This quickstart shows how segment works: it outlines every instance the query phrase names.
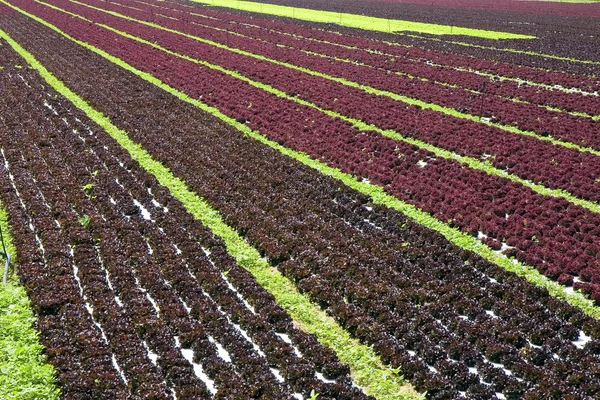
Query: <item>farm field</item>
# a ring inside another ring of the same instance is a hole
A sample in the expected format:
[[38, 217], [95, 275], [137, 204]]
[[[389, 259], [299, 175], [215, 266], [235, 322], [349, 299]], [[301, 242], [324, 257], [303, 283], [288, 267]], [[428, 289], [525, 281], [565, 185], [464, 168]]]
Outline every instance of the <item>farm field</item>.
[[[362, 30], [340, 21], [294, 20], [294, 14], [267, 15], [268, 4], [246, 2], [247, 12], [238, 1], [93, 0], [0, 0], [0, 225], [16, 263], [10, 287], [22, 284], [34, 315], [23, 313], [24, 326], [34, 318], [42, 350], [29, 338], [31, 366], [0, 353], [0, 364], [22, 371], [32, 368], [32, 398], [99, 399], [590, 399], [600, 398], [600, 53], [590, 44], [598, 31], [597, 4], [551, 4], [536, 11], [527, 1], [511, 12], [507, 0], [488, 10], [479, 1], [457, 1], [443, 7], [435, 2], [348, 1], [277, 0], [271, 4], [392, 18], [388, 29]], [[0, 397], [25, 398], [14, 381]], [[0, 318], [16, 318], [6, 300], [1, 300]], [[570, 29], [559, 46], [551, 46], [555, 30]], [[11, 294], [22, 309], [28, 309], [23, 295]], [[407, 30], [391, 29], [407, 22], [421, 22]], [[469, 11], [482, 18], [466, 20]]]

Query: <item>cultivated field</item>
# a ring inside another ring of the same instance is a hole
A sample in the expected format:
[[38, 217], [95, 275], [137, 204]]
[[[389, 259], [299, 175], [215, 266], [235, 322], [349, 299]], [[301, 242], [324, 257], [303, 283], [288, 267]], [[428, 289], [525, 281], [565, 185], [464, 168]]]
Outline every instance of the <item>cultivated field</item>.
[[[308, 0], [280, 0], [277, 5], [225, 0], [0, 0], [0, 223], [17, 271], [0, 300], [0, 321], [19, 321], [4, 333], [7, 351], [0, 351], [0, 366], [15, 378], [0, 380], [0, 398], [129, 399], [550, 399], [600, 398], [600, 77], [599, 25], [600, 4], [552, 4], [538, 8], [529, 2], [500, 1], [490, 10], [480, 1], [336, 1], [321, 15], [327, 3]], [[42, 349], [27, 325], [34, 319]]]

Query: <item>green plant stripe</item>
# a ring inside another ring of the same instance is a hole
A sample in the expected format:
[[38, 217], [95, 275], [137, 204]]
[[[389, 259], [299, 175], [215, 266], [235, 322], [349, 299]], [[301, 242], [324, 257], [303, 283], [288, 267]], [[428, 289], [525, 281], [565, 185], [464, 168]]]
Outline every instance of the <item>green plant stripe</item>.
[[[224, 223], [218, 211], [213, 208], [204, 200], [187, 188], [184, 181], [176, 177], [164, 166], [155, 160], [138, 144], [132, 141], [125, 132], [114, 125], [109, 118], [96, 110], [59, 80], [5, 32], [0, 29], [0, 37], [4, 38], [55, 90], [66, 98], [114, 138], [145, 170], [154, 175], [160, 184], [168, 188], [173, 196], [178, 199], [193, 216], [204, 224], [216, 235], [223, 239], [229, 252], [239, 264], [251, 272], [259, 284], [272, 294], [276, 300], [304, 330], [316, 336], [321, 343], [333, 350], [341, 361], [349, 365], [353, 380], [369, 394], [383, 400], [420, 398], [413, 388], [390, 368], [384, 365], [372, 349], [355, 339], [306, 296], [298, 292], [293, 283], [275, 269], [231, 227]], [[153, 83], [175, 94], [175, 90], [155, 79], [90, 45], [77, 41], [63, 33], [68, 38]], [[49, 27], [52, 27], [35, 16], [29, 16]], [[52, 28], [60, 33], [57, 27]]]
[[[317, 110], [333, 118], [339, 118], [349, 123], [355, 128], [361, 131], [374, 131], [386, 137], [405, 142], [431, 152], [439, 157], [456, 161], [465, 164], [474, 169], [519, 183], [542, 195], [561, 198], [583, 207], [593, 212], [600, 213], [600, 205], [594, 202], [579, 198], [562, 189], [552, 189], [517, 176], [495, 167], [489, 161], [482, 161], [472, 157], [462, 156], [446, 149], [441, 148], [420, 140], [404, 136], [396, 131], [390, 129], [385, 130], [375, 125], [366, 123], [331, 110], [322, 108], [310, 102], [288, 94], [269, 85], [252, 80], [238, 72], [201, 60], [177, 53], [152, 42], [127, 33], [102, 23], [95, 23], [99, 26], [127, 38], [155, 48], [169, 54], [223, 73], [240, 80], [250, 85], [280, 97]], [[39, 1], [37, 2], [62, 12], [61, 8]], [[74, 16], [78, 15], [69, 13]]]
[[[17, 263], [17, 253], [16, 248], [14, 244], [8, 219], [8, 215], [1, 201], [0, 202], [0, 227], [2, 231], [4, 242], [7, 252], [9, 252], [11, 257], [11, 263]], [[0, 269], [4, 269], [4, 259], [3, 261]]]
[[292, 18], [314, 22], [333, 23], [343, 26], [381, 32], [411, 31], [436, 35], [462, 35], [490, 39], [536, 39], [534, 36], [487, 30], [417, 22], [412, 21], [388, 19], [362, 15], [310, 9], [247, 1], [233, 0], [192, 0], [196, 2], [219, 7], [230, 8], [246, 11]]
[[552, 296], [566, 301], [584, 312], [593, 318], [600, 319], [600, 307], [595, 306], [592, 301], [580, 292], [567, 293], [562, 285], [546, 277], [534, 268], [494, 250], [474, 237], [454, 228], [412, 205], [385, 193], [382, 187], [365, 182], [358, 178], [334, 168], [301, 152], [285, 147], [240, 123], [222, 113], [217, 109], [190, 97], [184, 93], [173, 88], [149, 74], [139, 70], [119, 59], [87, 43], [74, 39], [53, 25], [12, 5], [4, 0], [0, 0], [3, 3], [57, 32], [65, 37], [103, 57], [182, 100], [199, 108], [241, 131], [250, 137], [328, 176], [335, 178], [349, 187], [370, 197], [373, 203], [384, 205], [405, 215], [419, 224], [438, 232], [455, 245], [475, 253], [506, 270], [524, 278], [529, 282], [537, 286], [546, 288]]
[[[169, 28], [150, 22], [139, 20], [113, 11], [107, 10], [74, 0], [69, 0], [70, 2], [84, 6], [119, 18], [138, 23], [171, 33], [183, 36], [197, 41], [203, 43], [238, 54], [268, 62], [332, 81], [351, 87], [360, 89], [367, 93], [388, 97], [395, 100], [455, 117], [489, 125], [516, 134], [533, 137], [539, 140], [546, 141], [556, 145], [584, 152], [588, 152], [600, 156], [600, 150], [582, 146], [569, 142], [556, 139], [552, 137], [547, 137], [541, 136], [531, 131], [524, 131], [511, 126], [495, 123], [482, 121], [479, 117], [472, 115], [459, 112], [451, 108], [411, 98], [387, 91], [378, 89], [342, 78], [332, 76], [288, 63], [272, 59], [243, 50], [230, 47], [226, 45]], [[48, 4], [38, 0], [34, 1], [48, 6]]]
[[[37, 399], [58, 400], [60, 393], [59, 389], [55, 386], [55, 372], [53, 366], [47, 363], [38, 339], [38, 335], [32, 325], [35, 320], [28, 298], [24, 289], [18, 285], [17, 279], [11, 276], [6, 286], [0, 285], [0, 399], [7, 400]], [[11, 256], [11, 263], [15, 265], [17, 253], [13, 242], [7, 212], [0, 201], [0, 223], [6, 247]], [[3, 272], [5, 259], [0, 257]]]

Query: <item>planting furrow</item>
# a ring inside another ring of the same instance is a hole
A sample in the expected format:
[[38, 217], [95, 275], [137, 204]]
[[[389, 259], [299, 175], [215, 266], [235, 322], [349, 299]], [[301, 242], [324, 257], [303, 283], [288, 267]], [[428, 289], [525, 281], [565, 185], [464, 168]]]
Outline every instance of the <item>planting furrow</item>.
[[[489, 98], [484, 107], [469, 107], [469, 99], [466, 92], [453, 93], [454, 97], [464, 93], [462, 109], [471, 108], [471, 112], [477, 114], [499, 114], [495, 117], [502, 121], [507, 112], [514, 113], [502, 106], [514, 107], [509, 101], [517, 99], [523, 102], [554, 107], [555, 111], [580, 112], [595, 116], [600, 108], [600, 97], [552, 90], [550, 86], [544, 87], [531, 85], [527, 82], [517, 82], [510, 80], [502, 80], [500, 76], [485, 77], [477, 73], [456, 68], [448, 64], [440, 65], [441, 59], [434, 65], [431, 60], [404, 57], [367, 48], [358, 48], [337, 43], [325, 42], [305, 36], [311, 33], [307, 29], [303, 36], [285, 31], [271, 29], [268, 22], [263, 25], [256, 25], [262, 22], [230, 14], [209, 13], [218, 17], [199, 14], [176, 6], [166, 7], [150, 3], [138, 2], [142, 8], [136, 10], [185, 21], [187, 23], [229, 32], [235, 35], [240, 35], [265, 42], [296, 49], [311, 54], [379, 69], [387, 74], [393, 72], [426, 82], [430, 81], [452, 87], [459, 87], [478, 93], [484, 91]], [[115, 5], [127, 7], [119, 2], [110, 2], [110, 10], [119, 11]], [[540, 108], [530, 108], [537, 114]], [[519, 123], [523, 123], [524, 109]], [[491, 99], [496, 96], [503, 101]]]
[[[358, 132], [350, 125], [283, 99], [267, 97], [260, 91], [205, 69], [199, 74], [193, 72], [198, 67], [186, 61], [151, 52], [128, 39], [111, 38], [112, 33], [93, 32], [86, 23], [86, 32], [77, 33], [134, 64], [169, 82], [189, 93], [221, 108], [232, 117], [262, 132], [287, 146], [303, 151], [334, 166], [384, 187], [386, 191], [400, 199], [406, 200], [431, 213], [439, 220], [448, 221], [475, 236], [493, 248], [536, 267], [546, 275], [568, 285], [573, 284], [573, 277], [579, 276], [586, 281], [574, 283], [576, 287], [581, 287], [595, 299], [599, 287], [595, 277], [598, 241], [596, 214], [561, 199], [542, 196], [518, 184], [481, 172], [463, 168], [460, 164], [437, 158], [432, 154], [370, 132]], [[228, 91], [214, 86], [215, 81], [224, 84], [237, 95], [232, 99]], [[157, 63], [170, 66], [169, 71], [151, 66]], [[74, 29], [77, 25], [71, 20], [65, 29]], [[194, 85], [186, 80], [194, 74]], [[276, 110], [289, 111], [281, 116]], [[294, 110], [295, 118], [291, 118], [290, 110]], [[583, 217], [587, 223], [580, 222]]]
[[[248, 64], [243, 56], [231, 54], [224, 50], [196, 44], [193, 40], [186, 38], [175, 40], [171, 34], [125, 22], [100, 14], [100, 19], [144, 37], [133, 36], [104, 24], [99, 25], [119, 34], [187, 60], [242, 80], [276, 95], [325, 112], [332, 117], [344, 119], [358, 129], [376, 131], [393, 139], [401, 140], [433, 152], [438, 157], [454, 159], [466, 163], [471, 167], [524, 184], [543, 194], [566, 198], [595, 212], [599, 209], [596, 202], [600, 197], [596, 167], [598, 160], [596, 155], [563, 148], [529, 138], [524, 139], [506, 132], [487, 132], [481, 129], [478, 137], [463, 124], [453, 118], [440, 116], [435, 113], [425, 111], [419, 112], [412, 108], [382, 114], [380, 110], [393, 110], [396, 104], [392, 99], [367, 94], [357, 89], [344, 87], [317, 77], [308, 76], [261, 61]], [[565, 192], [565, 189], [586, 200], [580, 200]], [[397, 132], [413, 132], [417, 130], [416, 134], [403, 136]], [[439, 126], [444, 126], [454, 133], [450, 136]], [[531, 161], [532, 152], [537, 155], [539, 161]], [[541, 182], [556, 191], [531, 182]], [[369, 103], [370, 107], [357, 107], [365, 102]], [[86, 21], [96, 17], [87, 13]], [[431, 123], [423, 124], [420, 119], [425, 119]], [[416, 136], [417, 140], [411, 140], [410, 136]], [[298, 97], [309, 101], [298, 101]], [[388, 126], [394, 129], [381, 129]]]
[[[596, 149], [600, 148], [596, 135], [598, 122], [587, 118], [560, 113], [536, 106], [518, 103], [489, 96], [484, 98], [459, 88], [449, 88], [429, 82], [424, 82], [416, 78], [412, 79], [372, 68], [342, 61], [337, 61], [258, 41], [205, 28], [153, 14], [126, 10], [104, 2], [91, 0], [86, 3], [71, 0], [74, 5], [84, 5], [100, 11], [130, 19], [184, 36], [188, 36], [202, 42], [219, 45], [235, 52], [330, 80], [371, 93], [450, 115], [473, 121], [474, 124], [479, 124], [483, 115], [489, 116], [494, 126], [514, 133], [533, 134], [538, 137], [546, 137], [584, 146], [590, 146]], [[153, 20], [158, 18], [159, 26], [143, 19]], [[69, 8], [62, 2], [54, 3]], [[127, 15], [112, 10], [114, 7]], [[573, 124], [575, 129], [569, 129]]]
[[[26, 95], [29, 115], [35, 116], [27, 128], [14, 119], [19, 115], [7, 113], [6, 126], [20, 127], [29, 134], [12, 133], [11, 141], [3, 140], [2, 154], [5, 172], [1, 178], [21, 199], [10, 202], [28, 214], [43, 256], [36, 268], [25, 265], [26, 283], [35, 307], [44, 318], [40, 324], [52, 363], [56, 361], [66, 398], [80, 398], [86, 394], [96, 398], [125, 398], [127, 393], [136, 397], [171, 398], [210, 398], [214, 396], [260, 396], [274, 399], [309, 397], [312, 390], [326, 398], [368, 398], [352, 385], [347, 368], [313, 339], [295, 329], [290, 318], [248, 274], [242, 272], [211, 232], [193, 221], [180, 204], [136, 165], [116, 143], [77, 112], [72, 111], [65, 101], [39, 89], [40, 80], [26, 69], [20, 77], [13, 76], [7, 93]], [[72, 320], [67, 336], [58, 333], [55, 319], [79, 304], [92, 321], [92, 328], [81, 328], [86, 317], [73, 309], [69, 315]], [[87, 340], [99, 345], [88, 350], [97, 356], [90, 361], [81, 347]], [[64, 354], [65, 338], [76, 342], [73, 354]], [[96, 347], [111, 349], [102, 355]], [[71, 357], [68, 364], [60, 363], [67, 356]], [[160, 192], [159, 202], [152, 194]], [[65, 287], [55, 291], [61, 281]], [[249, 294], [247, 302], [240, 292]], [[17, 100], [9, 97], [9, 105]]]
[[[162, 360], [170, 355], [170, 361], [176, 365], [185, 365], [185, 359], [181, 354], [174, 358], [176, 347], [172, 345], [173, 339], [169, 340], [169, 336], [174, 336], [165, 326], [161, 326], [161, 317], [171, 321], [185, 316], [184, 305], [170, 290], [171, 286], [168, 281], [162, 282], [161, 272], [147, 255], [155, 255], [154, 251], [149, 250], [144, 236], [140, 236], [136, 229], [145, 233], [151, 230], [143, 221], [137, 229], [133, 226], [119, 222], [138, 213], [144, 221], [148, 216], [144, 214], [148, 210], [136, 199], [143, 194], [138, 187], [133, 201], [124, 197], [119, 188], [132, 192], [132, 188], [128, 183], [125, 174], [119, 174], [119, 179], [114, 182], [114, 176], [104, 176], [99, 160], [88, 160], [86, 164], [91, 171], [102, 171], [93, 181], [89, 175], [81, 181], [75, 183], [73, 190], [79, 185], [92, 185], [102, 188], [104, 204], [100, 207], [99, 214], [91, 214], [91, 220], [99, 219], [111, 223], [106, 232], [98, 233], [100, 242], [105, 242], [101, 249], [101, 258], [112, 276], [117, 277], [108, 281], [110, 286], [114, 286], [120, 294], [118, 302], [124, 303], [132, 315], [138, 329], [152, 333], [145, 337], [157, 360]], [[177, 388], [179, 393], [207, 397], [210, 391], [214, 392], [214, 384], [207, 380], [208, 390], [199, 390], [189, 383]], [[119, 270], [119, 265], [129, 265], [133, 273], [129, 275]], [[247, 389], [248, 378], [243, 379], [237, 378], [237, 384]], [[122, 209], [120, 213], [111, 212], [113, 202]], [[173, 370], [162, 365], [166, 375], [174, 375]], [[268, 393], [272, 393], [273, 388], [263, 384], [263, 388]], [[96, 196], [94, 188], [86, 190], [90, 196]], [[206, 357], [214, 357], [218, 354], [213, 348], [213, 353], [208, 352]], [[119, 170], [118, 166], [110, 165], [112, 171]], [[190, 309], [194, 308], [199, 303], [190, 303]], [[143, 182], [143, 176], [133, 181]], [[79, 149], [75, 154], [81, 153], [86, 149]], [[191, 365], [187, 372], [190, 376], [192, 371]], [[143, 211], [136, 213], [136, 206]], [[231, 371], [225, 375], [231, 378]], [[227, 327], [219, 327], [222, 332]], [[202, 310], [209, 314], [211, 310]], [[260, 382], [254, 376], [253, 381]], [[184, 275], [183, 278], [191, 278]]]
[[[98, 258], [97, 250], [88, 245], [93, 239], [79, 232], [76, 243], [74, 237], [68, 248], [74, 261], [73, 275], [78, 285], [80, 294], [90, 315], [94, 315], [94, 322], [110, 345], [120, 368], [118, 370], [125, 385], [130, 385], [134, 395], [147, 396], [151, 393], [162, 398], [168, 398], [168, 392], [157, 373], [152, 367], [151, 360], [145, 357], [143, 340], [139, 340], [133, 327], [119, 308], [119, 297], [126, 302], [132, 298], [123, 292], [117, 297], [112, 292], [107, 270]], [[52, 161], [48, 156], [37, 165], [32, 156], [36, 149], [32, 149], [25, 155], [32, 169], [47, 171], [44, 182], [73, 191], [74, 187], [64, 186], [64, 182], [53, 178], [57, 176], [55, 166], [50, 162], [61, 161], [65, 177], [81, 176], [83, 171], [73, 168], [55, 155], [55, 148], [37, 150], [41, 153], [51, 152]], [[52, 192], [52, 200], [47, 192], [45, 198], [51, 209], [56, 210], [55, 204], [82, 204], [75, 198], [55, 198], [56, 194]], [[77, 215], [65, 215], [60, 219], [66, 224], [70, 217], [72, 222], [80, 215], [81, 223], [87, 225], [85, 214], [81, 214], [82, 210], [78, 210]], [[104, 216], [97, 216], [92, 209], [86, 209], [94, 218]], [[28, 148], [28, 143], [24, 141], [19, 143], [21, 148]], [[35, 140], [44, 141], [44, 137], [32, 135]], [[46, 192], [48, 188], [42, 188], [41, 192]], [[138, 301], [142, 298], [138, 292]], [[55, 308], [62, 305], [54, 304]]]
[[[235, 264], [218, 248], [205, 248], [198, 243], [207, 242], [206, 237], [202, 238], [194, 234], [193, 229], [187, 232], [182, 226], [194, 225], [193, 220], [182, 211], [170, 205], [166, 214], [162, 213], [165, 207], [154, 199], [150, 204], [145, 204], [142, 213], [146, 221], [160, 221], [160, 226], [164, 231], [147, 231], [146, 243], [139, 243], [140, 250], [160, 255], [160, 261], [167, 285], [163, 290], [167, 294], [171, 288], [182, 293], [180, 299], [185, 296], [178, 310], [180, 314], [187, 306], [205, 324], [204, 329], [209, 335], [209, 342], [214, 343], [220, 351], [219, 356], [231, 362], [232, 357], [238, 360], [236, 364], [240, 371], [247, 373], [251, 365], [256, 376], [250, 375], [245, 382], [255, 382], [242, 389], [240, 381], [233, 377], [229, 383], [236, 385], [237, 391], [249, 393], [258, 390], [266, 391], [256, 383], [263, 381], [268, 382], [262, 375], [271, 378], [270, 386], [276, 384], [275, 380], [282, 375], [298, 374], [297, 370], [301, 365], [307, 372], [302, 373], [303, 385], [295, 385], [300, 392], [306, 384], [320, 393], [333, 392], [317, 380], [310, 365], [291, 355], [289, 348], [277, 357], [287, 357], [284, 365], [280, 358], [272, 359], [272, 354], [265, 355], [259, 348], [273, 348], [275, 336], [272, 332], [259, 333], [263, 328], [258, 327], [265, 322], [251, 305], [242, 297], [225, 276], [224, 272], [230, 273], [234, 270], [239, 279], [241, 271], [235, 271]], [[248, 351], [248, 346], [235, 346], [235, 335], [247, 336], [246, 331], [252, 332], [251, 346], [264, 359], [269, 356], [269, 362], [282, 370], [280, 374], [278, 369], [267, 369], [258, 362], [254, 361]], [[241, 327], [234, 330], [223, 324], [223, 317], [232, 322], [227, 315], [234, 315]], [[189, 236], [182, 242], [167, 241], [167, 238], [178, 237], [185, 233]], [[331, 369], [344, 371], [344, 367], [334, 364], [326, 364], [325, 368], [331, 373]], [[289, 325], [289, 319], [282, 314], [278, 322], [282, 326]], [[246, 291], [253, 298], [259, 298], [261, 293], [255, 289]], [[204, 254], [209, 258], [199, 264], [198, 254]], [[177, 298], [166, 302], [168, 307], [173, 307]], [[120, 248], [117, 242], [111, 244], [110, 249]], [[186, 281], [184, 288], [187, 292], [177, 287]], [[221, 316], [214, 320], [209, 317], [210, 314]], [[201, 282], [203, 286], [191, 284], [197, 280]], [[221, 307], [212, 299], [218, 297]], [[201, 312], [195, 311], [194, 306], [200, 307]], [[238, 367], [240, 362], [244, 362], [244, 368]], [[208, 298], [202, 301], [200, 293]], [[211, 345], [205, 342], [199, 348]], [[221, 267], [217, 268], [213, 259], [217, 262]], [[317, 370], [323, 372], [321, 364]], [[138, 196], [144, 196], [143, 190]], [[178, 218], [169, 218], [172, 214]], [[220, 343], [225, 343], [226, 350]], [[157, 270], [154, 275], [162, 273]], [[182, 274], [175, 271], [186, 271]], [[113, 164], [114, 170], [119, 168]], [[129, 255], [124, 261], [133, 256]]]
[[[147, 148], [196, 190], [217, 206], [226, 218], [283, 271], [359, 338], [375, 346], [385, 360], [398, 367], [432, 397], [459, 397], [462, 390], [468, 398], [489, 398], [501, 393], [507, 396], [540, 396], [548, 386], [561, 395], [592, 396], [599, 390], [593, 370], [597, 359], [589, 353], [596, 340], [587, 341], [587, 335], [597, 338], [598, 322], [515, 276], [446, 242], [442, 237], [407, 220], [398, 213], [368, 203], [367, 198], [286, 158], [207, 117], [197, 109], [118, 69], [96, 55], [62, 40], [53, 32], [21, 19], [22, 32], [8, 23], [2, 23], [67, 83], [73, 86]], [[64, 60], [44, 50], [62, 42]], [[100, 87], [90, 84], [99, 79], [107, 83]], [[279, 196], [266, 196], [276, 187]]]

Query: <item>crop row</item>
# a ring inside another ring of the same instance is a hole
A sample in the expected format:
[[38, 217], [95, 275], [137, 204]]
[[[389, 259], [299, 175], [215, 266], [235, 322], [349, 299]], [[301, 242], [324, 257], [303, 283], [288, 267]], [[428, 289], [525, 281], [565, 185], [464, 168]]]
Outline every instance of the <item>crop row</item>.
[[[325, 42], [337, 43], [352, 47], [376, 51], [401, 58], [416, 59], [446, 66], [456, 67], [488, 73], [499, 76], [552, 85], [558, 85], [568, 88], [577, 88], [581, 90], [593, 92], [600, 90], [600, 83], [596, 77], [548, 69], [553, 67], [551, 58], [544, 67], [523, 65], [518, 62], [522, 57], [516, 56], [509, 62], [498, 61], [498, 57], [486, 56], [485, 46], [481, 48], [464, 46], [460, 46], [461, 41], [450, 39], [444, 40], [422, 37], [413, 37], [401, 34], [392, 36], [383, 34], [380, 35], [352, 30], [352, 34], [341, 34], [323, 29], [322, 25], [299, 22], [292, 24], [255, 15], [250, 16], [237, 13], [235, 14], [187, 3], [180, 1], [178, 5], [169, 2], [168, 8], [177, 8], [190, 13], [205, 15], [211, 18], [232, 20], [241, 23], [257, 24], [261, 26], [299, 36], [305, 36]], [[164, 6], [164, 3], [148, 0], [141, 2], [137, 1], [135, 5], [146, 3]], [[464, 51], [453, 51], [462, 47]], [[489, 54], [496, 54], [500, 51], [493, 51]], [[341, 26], [335, 28], [343, 30]]]
[[[550, 90], [548, 86], [542, 88], [538, 86], [512, 80], [502, 80], [502, 76], [490, 77], [482, 76], [480, 72], [460, 69], [451, 64], [452, 60], [444, 61], [444, 55], [440, 53], [437, 57], [426, 58], [425, 54], [410, 55], [414, 50], [409, 48], [403, 53], [396, 52], [392, 53], [374, 49], [375, 42], [364, 41], [363, 47], [340, 43], [346, 36], [338, 36], [335, 42], [319, 40], [309, 36], [313, 31], [289, 24], [278, 24], [272, 21], [251, 19], [247, 17], [196, 9], [204, 14], [200, 14], [191, 9], [172, 3], [168, 6], [160, 5], [165, 3], [138, 1], [135, 8], [143, 12], [180, 19], [193, 24], [225, 30], [257, 39], [348, 61], [359, 62], [385, 71], [398, 72], [479, 92], [485, 82], [485, 93], [557, 108], [567, 111], [577, 111], [595, 115], [600, 107], [600, 98], [596, 96], [586, 96], [575, 93], [568, 93], [558, 90]], [[121, 2], [113, 2], [104, 6], [118, 12], [124, 10], [118, 6]], [[479, 108], [473, 108], [474, 113], [479, 112]], [[509, 104], [504, 102], [497, 107], [502, 110], [502, 104]], [[492, 104], [485, 104], [486, 108], [490, 108]], [[538, 109], [532, 108], [537, 113]], [[500, 114], [498, 118], [503, 119]]]
[[367, 93], [357, 88], [344, 85], [261, 60], [249, 60], [246, 56], [238, 54], [168, 32], [130, 22], [81, 7], [72, 11], [82, 12], [86, 17], [117, 27], [145, 40], [147, 44], [159, 44], [170, 50], [203, 62], [213, 63], [215, 69], [222, 66], [257, 81], [279, 89], [293, 97], [297, 96], [318, 106], [382, 128], [390, 128], [407, 135], [470, 157], [486, 159], [497, 168], [508, 171], [533, 182], [541, 182], [552, 188], [566, 189], [576, 196], [596, 201], [600, 199], [600, 187], [597, 183], [598, 176], [596, 166], [599, 158], [595, 155], [561, 147], [529, 137], [523, 137], [491, 127], [485, 127], [473, 122], [463, 121], [431, 111], [409, 106], [398, 107], [399, 103], [390, 98]]
[[[449, 244], [440, 236], [409, 221], [395, 212], [369, 205], [366, 198], [280, 155], [209, 119], [198, 110], [183, 103], [87, 51], [61, 39], [55, 33], [17, 18], [14, 23], [4, 25], [49, 68], [127, 131], [152, 154], [185, 179], [190, 186], [220, 210], [226, 220], [240, 231], [282, 271], [289, 276], [356, 336], [373, 345], [386, 361], [401, 368], [403, 374], [434, 398], [455, 397], [463, 390], [469, 398], [489, 398], [499, 391], [513, 397], [542, 398], [545, 388], [551, 387], [558, 395], [591, 396], [599, 390], [594, 372], [597, 359], [592, 355], [596, 340], [586, 341], [580, 329], [596, 339], [599, 328], [597, 322], [503, 270]], [[59, 44], [64, 60], [49, 50]], [[106, 83], [101, 86], [93, 85], [98, 79]], [[268, 195], [277, 190], [278, 196]]]
[[[11, 132], [11, 140], [2, 139], [3, 194], [16, 227], [15, 240], [23, 255], [20, 273], [40, 318], [38, 322], [50, 361], [54, 363], [66, 398], [124, 398], [128, 392], [138, 397], [171, 398], [173, 393], [182, 398], [236, 397], [291, 398], [294, 392], [308, 397], [312, 389], [324, 398], [367, 398], [353, 386], [346, 367], [312, 337], [294, 328], [289, 317], [245, 270], [236, 265], [220, 241], [189, 215], [177, 201], [149, 175], [143, 172], [107, 134], [96, 128], [79, 112], [70, 110], [66, 102], [40, 89], [40, 80], [27, 70], [12, 69], [3, 89], [8, 106], [19, 112], [3, 112], [4, 126], [20, 128]], [[29, 123], [23, 124], [21, 112], [30, 115]]]
[[[577, 19], [552, 16], [537, 17], [533, 20], [528, 19], [526, 14], [487, 11], [481, 14], [481, 18], [474, 17], [474, 10], [454, 10], [444, 7], [421, 6], [407, 13], [406, 5], [402, 6], [390, 3], [357, 3], [350, 1], [340, 1], [338, 5], [346, 12], [365, 15], [378, 15], [384, 18], [395, 18], [458, 26], [477, 26], [484, 29], [519, 32], [536, 36], [537, 40], [514, 40], [497, 43], [473, 37], [439, 36], [434, 37], [407, 32], [367, 32], [335, 25], [326, 28], [343, 34], [399, 43], [486, 60], [490, 65], [497, 61], [518, 66], [528, 66], [541, 71], [548, 69], [592, 76], [596, 75], [600, 57], [594, 38], [598, 31], [596, 21], [584, 18]], [[302, 6], [318, 10], [331, 8], [318, 1], [304, 0]], [[323, 23], [300, 22], [300, 24], [323, 30]], [[289, 0], [277, 0], [276, 3], [291, 5]]]
[[[494, 96], [478, 95], [458, 87], [447, 87], [431, 82], [390, 73], [390, 68], [377, 69], [370, 67], [305, 53], [291, 48], [276, 46], [268, 40], [264, 42], [202, 27], [180, 20], [112, 5], [99, 0], [87, 0], [90, 5], [111, 11], [116, 10], [139, 20], [149, 20], [158, 19], [161, 26], [220, 43], [258, 56], [304, 68], [335, 78], [357, 82], [370, 88], [385, 91], [379, 94], [400, 96], [409, 101], [413, 99], [454, 109], [460, 109], [471, 115], [491, 116], [494, 121], [507, 125], [514, 125], [523, 130], [536, 132], [541, 135], [548, 136], [596, 148], [600, 148], [596, 133], [600, 123], [591, 119], [549, 110], [530, 104], [517, 103]], [[64, 8], [76, 10], [78, 14], [85, 13], [85, 7], [66, 0], [51, 3], [57, 4]], [[95, 16], [96, 20], [103, 17]], [[353, 60], [361, 59], [356, 56]]]
[[[369, 132], [358, 132], [348, 124], [319, 113], [312, 109], [264, 93], [227, 76], [160, 52], [148, 51], [147, 47], [102, 29], [92, 30], [87, 22], [84, 29], [78, 29], [77, 23], [68, 18], [69, 23], [63, 27], [175, 86], [222, 109], [226, 113], [288, 146], [304, 151], [337, 167], [385, 187], [388, 192], [419, 206], [443, 221], [450, 221], [465, 231], [482, 238], [485, 243], [540, 269], [546, 275], [568, 285], [573, 284], [573, 276], [581, 276], [585, 283], [574, 283], [596, 298], [598, 291], [598, 230], [597, 215], [560, 199], [541, 196], [520, 185], [484, 173], [463, 168], [459, 163], [434, 158], [432, 154]], [[45, 17], [58, 22], [67, 20], [63, 15], [49, 11]], [[153, 65], [170, 65], [168, 70]]]

